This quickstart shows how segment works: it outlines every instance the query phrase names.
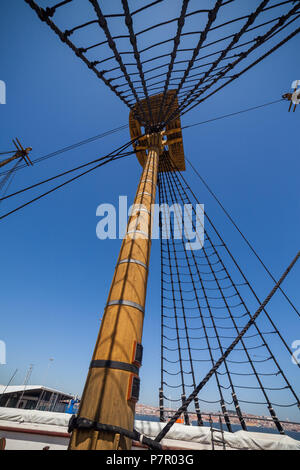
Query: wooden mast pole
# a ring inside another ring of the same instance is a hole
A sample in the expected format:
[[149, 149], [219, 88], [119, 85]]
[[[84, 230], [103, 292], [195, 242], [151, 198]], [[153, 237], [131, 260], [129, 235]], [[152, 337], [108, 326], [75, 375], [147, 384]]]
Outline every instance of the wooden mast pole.
[[23, 159], [26, 163], [28, 166], [33, 164], [29, 158], [29, 154], [32, 150], [31, 146], [25, 149], [24, 149], [21, 144], [19, 140], [16, 137], [16, 142], [14, 139], [13, 142], [17, 149], [16, 153], [12, 156], [4, 160], [0, 161], [0, 168], [1, 168], [13, 161], [17, 159]]
[[[148, 272], [151, 245], [152, 207], [155, 201], [159, 156], [162, 150], [162, 138], [161, 133], [148, 135], [148, 153], [134, 202], [134, 209], [128, 223], [127, 232], [123, 240], [100, 329], [79, 410], [78, 417], [86, 419], [92, 422], [117, 426], [132, 431], [134, 426], [135, 404], [138, 398], [136, 391], [139, 387], [138, 372], [141, 360], [139, 354], [141, 346]], [[125, 450], [131, 448], [131, 440], [110, 432], [78, 428], [73, 430], [68, 450]]]
[[7, 159], [0, 161], [0, 168], [1, 168], [18, 158], [21, 158], [19, 154], [18, 156], [18, 153], [15, 154], [11, 157]]

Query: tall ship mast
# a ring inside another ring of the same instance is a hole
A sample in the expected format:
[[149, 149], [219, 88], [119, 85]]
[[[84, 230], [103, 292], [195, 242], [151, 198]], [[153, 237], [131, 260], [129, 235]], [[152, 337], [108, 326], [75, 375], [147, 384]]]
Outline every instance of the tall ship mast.
[[[259, 405], [275, 431], [284, 437], [286, 431], [280, 412], [283, 406], [299, 412], [300, 404], [295, 378], [287, 375], [277, 344], [287, 357], [295, 359], [295, 373], [299, 369], [290, 340], [277, 324], [269, 304], [274, 295], [282, 296], [291, 322], [300, 320], [300, 314], [293, 300], [284, 290], [284, 281], [300, 257], [300, 253], [293, 253], [280, 277], [275, 277], [223, 204], [202, 176], [203, 161], [199, 160], [197, 169], [186, 154], [185, 127], [185, 115], [209, 100], [218, 100], [229, 85], [233, 94], [240, 78], [287, 44], [300, 36], [300, 1], [255, 0], [246, 4], [237, 0], [217, 0], [198, 3], [186, 0], [172, 2], [165, 0], [134, 2], [123, 0], [112, 2], [113, 6], [97, 0], [85, 0], [79, 9], [76, 0], [66, 0], [58, 3], [24, 0], [39, 20], [122, 102], [128, 115], [128, 141], [107, 155], [74, 169], [83, 172], [2, 216], [1, 220], [100, 166], [130, 155], [136, 155], [140, 173], [125, 235], [122, 241], [78, 412], [71, 420], [69, 450], [130, 450], [134, 440], [151, 449], [161, 449], [161, 442], [179, 419], [187, 426], [192, 424], [191, 413], [196, 417], [198, 427], [204, 426], [207, 406], [219, 407], [222, 430], [232, 433], [235, 421], [245, 433], [249, 430], [248, 412]], [[158, 396], [160, 427], [157, 437], [148, 437], [135, 429], [136, 404], [139, 400], [143, 347], [143, 332], [152, 240], [156, 223], [159, 231], [161, 264], [161, 311], [159, 328], [161, 356]], [[235, 245], [227, 242], [213, 215], [207, 212], [189, 181], [189, 169], [198, 183], [204, 184], [234, 228], [261, 265], [271, 287], [261, 295], [239, 258]], [[291, 80], [277, 98], [279, 103], [287, 99], [285, 111], [297, 119], [300, 100], [300, 80]], [[15, 160], [30, 165], [36, 162], [28, 157], [32, 148], [23, 149], [18, 139], [17, 153], [0, 162], [1, 168]], [[32, 186], [41, 184], [74, 171], [70, 170]], [[211, 400], [205, 399], [203, 393], [207, 390]], [[2, 198], [14, 197], [20, 191]], [[266, 103], [254, 109], [274, 104]], [[196, 151], [201, 153], [201, 141]]]

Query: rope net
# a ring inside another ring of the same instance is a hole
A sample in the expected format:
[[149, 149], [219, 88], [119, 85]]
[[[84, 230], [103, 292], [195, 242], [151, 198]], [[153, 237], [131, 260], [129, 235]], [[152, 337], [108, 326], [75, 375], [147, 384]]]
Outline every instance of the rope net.
[[[203, 0], [199, 10], [199, 2], [194, 0], [160, 0], [142, 3], [135, 1], [121, 0], [113, 2], [100, 2], [96, 0], [68, 0], [60, 2], [25, 0], [58, 36], [117, 96], [133, 111], [134, 106], [135, 117], [147, 131], [161, 130], [171, 121], [184, 114], [229, 84], [299, 33], [300, 0], [269, 0], [245, 2], [234, 0]], [[149, 96], [163, 94], [159, 112], [153, 118]], [[165, 106], [168, 90], [175, 90], [173, 101]], [[148, 112], [144, 113], [141, 100], [146, 100]], [[174, 107], [175, 99], [178, 104]]]
[[[201, 377], [214, 366], [216, 362], [244, 327], [261, 301], [206, 212], [205, 225], [201, 216], [202, 206], [195, 206], [193, 195], [186, 181], [166, 153], [161, 160], [159, 178], [159, 199], [161, 219], [161, 332], [161, 377], [160, 400], [160, 419], [164, 422], [168, 414], [168, 408], [181, 405], [196, 387]], [[293, 353], [265, 307], [263, 320], [255, 322], [219, 369], [215, 372], [206, 386], [194, 400], [194, 407], [198, 425], [203, 425], [203, 410], [219, 408], [228, 431], [232, 431], [232, 419], [229, 415], [233, 414], [243, 430], [247, 430], [247, 421], [245, 417], [249, 411], [258, 416], [264, 408], [277, 432], [284, 433], [284, 429], [277, 415], [277, 410], [287, 407], [299, 409], [299, 399], [278, 361], [273, 351], [278, 352], [278, 342], [291, 357]], [[195, 249], [189, 240], [199, 236], [199, 246]], [[185, 424], [190, 424], [189, 414], [184, 412]], [[186, 228], [189, 218], [191, 228]], [[184, 214], [184, 237], [182, 222]]]

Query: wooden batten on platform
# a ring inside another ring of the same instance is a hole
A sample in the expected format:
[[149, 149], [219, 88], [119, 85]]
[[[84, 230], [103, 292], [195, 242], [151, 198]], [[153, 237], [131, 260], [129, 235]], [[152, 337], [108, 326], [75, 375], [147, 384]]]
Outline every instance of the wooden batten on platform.
[[[171, 161], [175, 163], [176, 170], [185, 171], [185, 161], [180, 117], [177, 117], [168, 124], [165, 129], [165, 134], [166, 138], [165, 145], [165, 151], [169, 156]], [[141, 100], [139, 106], [137, 103], [134, 108], [130, 113], [129, 118], [129, 123], [131, 138], [132, 140], [143, 134], [141, 126], [139, 122], [135, 117], [135, 113], [141, 115], [141, 111], [148, 121], [158, 122], [160, 109], [163, 97], [163, 94], [158, 94], [149, 98], [152, 116], [149, 116], [148, 104], [147, 100]], [[140, 164], [141, 164], [143, 168], [147, 159], [147, 135], [139, 139], [137, 144], [133, 146]], [[167, 94], [161, 113], [161, 117], [168, 110], [168, 115], [172, 114], [178, 107], [178, 101], [177, 96], [174, 100], [175, 90], [169, 90]], [[168, 107], [173, 100], [172, 106], [168, 109]]]

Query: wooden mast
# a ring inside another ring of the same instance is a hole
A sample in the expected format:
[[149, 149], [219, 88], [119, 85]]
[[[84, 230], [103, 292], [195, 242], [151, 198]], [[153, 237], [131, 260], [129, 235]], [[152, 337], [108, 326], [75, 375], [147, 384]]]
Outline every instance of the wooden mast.
[[[116, 426], [133, 431], [135, 411], [135, 404], [138, 399], [139, 380], [138, 371], [141, 361], [140, 357], [147, 282], [151, 243], [152, 205], [155, 201], [159, 156], [163, 149], [162, 144], [162, 135], [158, 133], [149, 135], [147, 139], [148, 153], [134, 202], [135, 206], [129, 220], [127, 231], [122, 244], [109, 295], [80, 406], [78, 417], [83, 418], [93, 422]], [[69, 447], [70, 450], [94, 450], [131, 449], [131, 440], [110, 432], [100, 432], [93, 429], [85, 430], [78, 428], [73, 431]]]
[[[69, 450], [127, 450], [131, 448], [131, 440], [108, 430], [102, 431], [95, 430], [95, 423], [117, 427], [132, 431], [134, 425], [135, 407], [139, 393], [139, 368], [141, 364], [142, 347], [141, 345], [148, 273], [151, 246], [152, 206], [155, 202], [159, 157], [167, 152], [176, 166], [176, 170], [185, 171], [185, 166], [180, 118], [178, 117], [166, 126], [165, 131], [142, 136], [143, 132], [133, 110], [130, 111], [129, 121], [130, 133], [133, 141], [138, 139], [138, 143], [134, 147], [138, 159], [143, 168], [134, 203], [134, 208], [129, 220], [126, 234], [123, 241], [108, 298], [79, 410], [77, 422], [86, 425], [88, 429], [74, 426], [69, 446]], [[159, 112], [163, 98], [162, 94], [149, 97], [154, 123], [158, 121]], [[172, 110], [177, 109], [178, 103], [171, 89], [164, 102], [163, 112], [172, 101]], [[151, 121], [147, 99], [139, 102], [148, 121]]]
[[13, 142], [17, 150], [15, 154], [12, 156], [4, 160], [0, 161], [0, 168], [3, 167], [13, 161], [17, 159], [23, 159], [28, 166], [30, 165], [34, 166], [29, 157], [29, 153], [33, 150], [32, 149], [31, 147], [24, 149], [19, 140], [16, 137], [16, 142], [14, 139]]

